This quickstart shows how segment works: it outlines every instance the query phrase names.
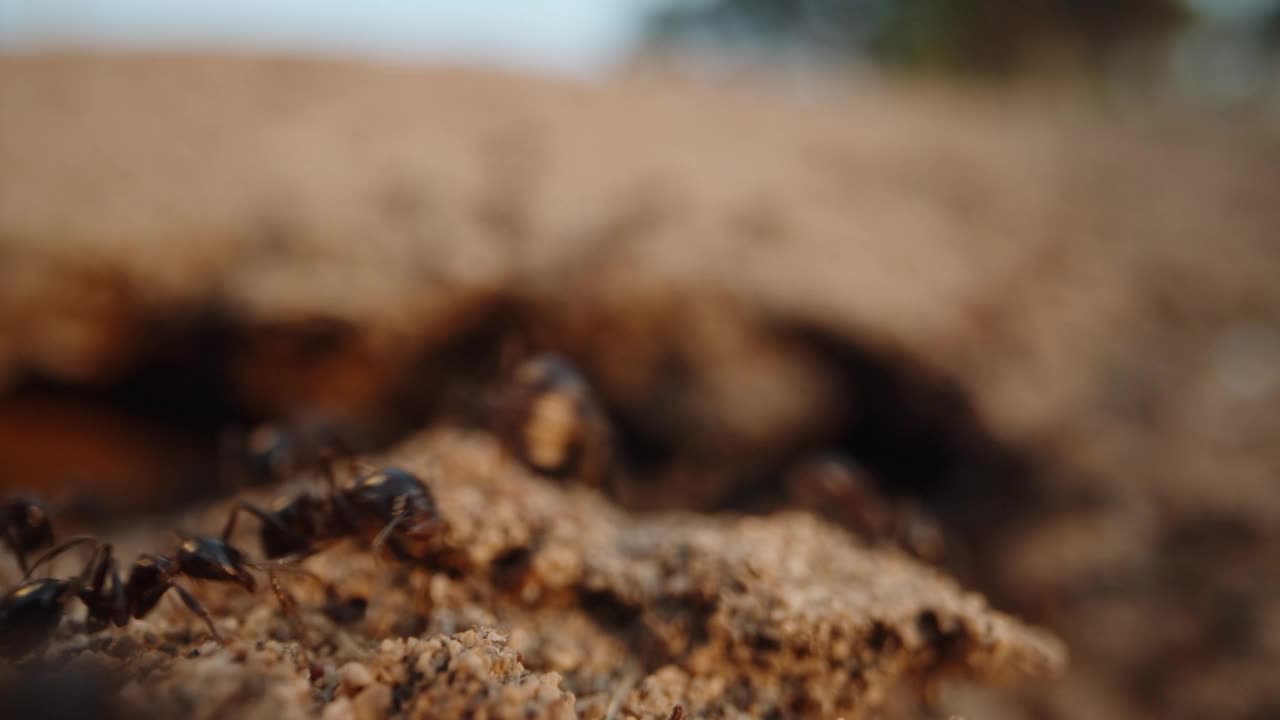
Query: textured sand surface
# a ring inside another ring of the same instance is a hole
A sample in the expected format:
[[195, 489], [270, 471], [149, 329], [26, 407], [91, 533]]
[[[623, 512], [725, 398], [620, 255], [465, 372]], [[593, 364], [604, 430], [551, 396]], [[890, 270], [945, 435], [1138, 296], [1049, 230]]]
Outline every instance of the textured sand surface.
[[[368, 598], [366, 617], [340, 626], [319, 611], [325, 598], [312, 582], [283, 576], [302, 604], [306, 637], [302, 643], [264, 587], [255, 596], [205, 583], [198, 589], [228, 639], [225, 648], [210, 642], [200, 621], [176, 602], [124, 630], [90, 640], [67, 626], [50, 654], [94, 660], [128, 678], [122, 701], [162, 706], [185, 717], [217, 718], [234, 706], [238, 717], [441, 717], [605, 717], [614, 706], [615, 717], [667, 717], [678, 703], [695, 717], [864, 716], [891, 699], [893, 692], [952, 675], [987, 682], [1049, 677], [1063, 669], [1066, 653], [1057, 640], [988, 608], [983, 599], [897, 551], [868, 549], [845, 532], [805, 515], [734, 519], [676, 515], [629, 518], [592, 490], [561, 488], [521, 471], [489, 436], [445, 433], [411, 442], [386, 460], [428, 477], [449, 528], [432, 552], [446, 558], [416, 569], [375, 555], [355, 541], [329, 550], [304, 563], [345, 597]], [[175, 541], [158, 526], [118, 537], [120, 546], [161, 550]], [[180, 520], [187, 532], [215, 532], [228, 510], [221, 504]], [[236, 539], [257, 555], [256, 533], [243, 531]]]

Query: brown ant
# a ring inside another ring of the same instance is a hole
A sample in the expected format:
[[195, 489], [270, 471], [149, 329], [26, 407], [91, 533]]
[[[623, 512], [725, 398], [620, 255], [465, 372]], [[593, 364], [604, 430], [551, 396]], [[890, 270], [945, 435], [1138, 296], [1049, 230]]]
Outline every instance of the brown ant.
[[0, 537], [17, 559], [20, 568], [25, 574], [28, 569], [27, 554], [53, 544], [54, 534], [49, 511], [43, 503], [31, 498], [17, 497], [8, 499], [0, 503]]
[[500, 402], [498, 433], [510, 452], [529, 468], [542, 475], [560, 479], [573, 478], [597, 487], [604, 485], [609, 464], [610, 442], [607, 424], [589, 385], [578, 370], [563, 356], [544, 352], [527, 359], [516, 368], [513, 379]]
[[352, 537], [372, 537], [375, 550], [385, 544], [399, 559], [410, 561], [419, 560], [409, 549], [436, 538], [445, 526], [428, 485], [413, 474], [398, 468], [384, 468], [362, 477], [351, 487], [339, 490], [330, 459], [324, 469], [330, 492], [323, 496], [304, 492], [269, 511], [241, 499], [232, 507], [221, 535], [224, 544], [231, 538], [239, 513], [248, 512], [261, 520], [260, 538], [263, 555], [270, 560], [300, 560], [321, 550], [329, 543]]

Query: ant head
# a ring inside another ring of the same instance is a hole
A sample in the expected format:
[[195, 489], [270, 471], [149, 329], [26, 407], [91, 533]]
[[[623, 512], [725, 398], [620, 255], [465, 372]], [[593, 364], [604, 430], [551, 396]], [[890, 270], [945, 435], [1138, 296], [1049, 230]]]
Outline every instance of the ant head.
[[585, 394], [587, 385], [577, 368], [566, 358], [554, 353], [542, 353], [526, 359], [516, 370], [515, 379], [517, 384], [537, 392], [550, 391], [564, 392], [576, 395]]
[[23, 549], [33, 549], [52, 544], [54, 535], [49, 511], [42, 501], [29, 498], [14, 498], [6, 502], [6, 511], [9, 530]]
[[178, 548], [177, 559], [182, 573], [194, 578], [223, 582], [235, 582], [251, 592], [256, 588], [254, 577], [247, 570], [248, 562], [243, 553], [236, 548], [219, 539], [210, 537], [188, 537], [182, 541]]
[[[385, 468], [366, 480], [367, 484], [380, 488], [383, 496], [391, 501], [386, 508], [387, 516], [394, 518], [383, 532], [393, 532], [400, 539], [415, 545], [436, 540], [445, 526], [430, 486], [411, 473], [397, 468]], [[436, 462], [428, 461], [427, 476], [433, 476], [437, 470]]]

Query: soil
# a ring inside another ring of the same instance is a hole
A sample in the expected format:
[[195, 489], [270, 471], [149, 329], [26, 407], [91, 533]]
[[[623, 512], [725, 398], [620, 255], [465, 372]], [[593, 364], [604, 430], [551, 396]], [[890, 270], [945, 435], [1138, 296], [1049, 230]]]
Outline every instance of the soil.
[[[362, 453], [382, 453], [431, 477], [464, 564], [452, 570], [401, 567], [352, 542], [307, 561], [316, 573], [370, 599], [368, 617], [346, 628], [309, 609], [302, 643], [268, 594], [199, 589], [232, 641], [218, 649], [177, 604], [104, 639], [85, 639], [68, 620], [47, 657], [70, 659], [80, 683], [124, 683], [118, 699], [208, 718], [235, 711], [349, 717], [516, 714], [668, 717], [677, 703], [698, 716], [1267, 717], [1280, 711], [1269, 669], [1280, 663], [1280, 493], [1275, 493], [1280, 304], [1276, 289], [1280, 137], [1269, 126], [1082, 100], [1078, 95], [883, 85], [817, 92], [640, 74], [589, 86], [483, 73], [253, 58], [50, 55], [0, 59], [0, 474], [9, 487], [63, 498], [98, 489], [84, 523], [234, 490], [220, 456], [227, 430], [273, 419], [297, 427], [335, 427]], [[490, 433], [493, 401], [511, 354], [550, 349], [570, 357], [588, 377], [613, 427], [615, 470], [603, 489], [552, 483], [520, 469]], [[894, 511], [937, 530], [945, 548], [928, 564], [871, 536], [837, 503], [795, 492], [797, 469], [829, 456], [845, 457]], [[102, 531], [130, 551], [163, 550], [176, 524], [214, 532], [227, 501], [204, 499], [201, 508]]]

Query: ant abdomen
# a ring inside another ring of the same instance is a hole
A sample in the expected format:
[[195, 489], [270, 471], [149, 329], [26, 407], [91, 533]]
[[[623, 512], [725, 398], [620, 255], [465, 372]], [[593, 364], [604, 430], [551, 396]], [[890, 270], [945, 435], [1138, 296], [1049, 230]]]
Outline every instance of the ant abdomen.
[[44, 646], [52, 635], [62, 617], [62, 607], [68, 595], [70, 583], [64, 580], [41, 578], [26, 581], [7, 594], [0, 602], [0, 656], [10, 659], [22, 657]]
[[565, 358], [551, 353], [543, 353], [525, 360], [517, 369], [503, 396], [498, 424], [498, 432], [509, 451], [527, 467], [538, 474], [559, 479], [574, 479], [589, 485], [603, 486], [609, 467], [611, 442], [606, 421], [589, 385], [577, 368]]

